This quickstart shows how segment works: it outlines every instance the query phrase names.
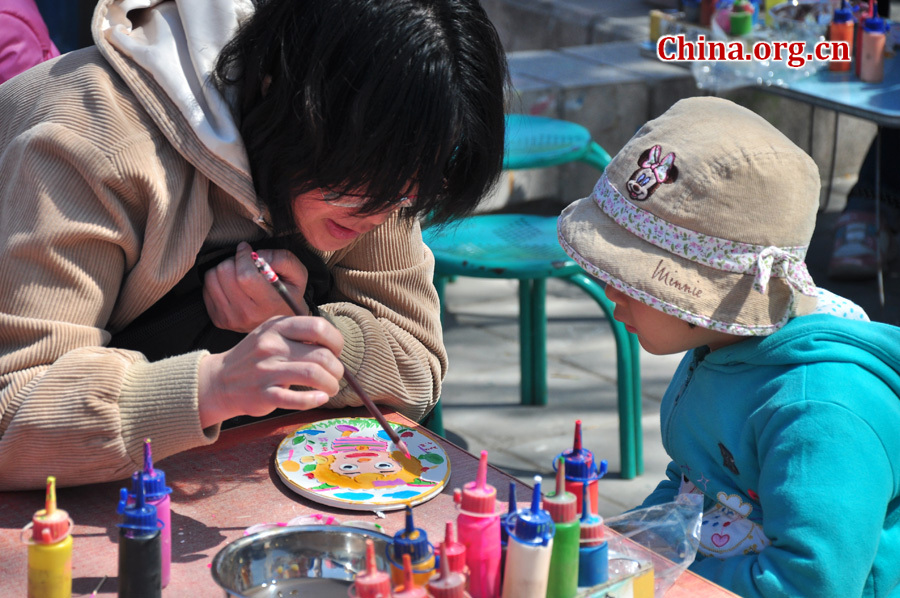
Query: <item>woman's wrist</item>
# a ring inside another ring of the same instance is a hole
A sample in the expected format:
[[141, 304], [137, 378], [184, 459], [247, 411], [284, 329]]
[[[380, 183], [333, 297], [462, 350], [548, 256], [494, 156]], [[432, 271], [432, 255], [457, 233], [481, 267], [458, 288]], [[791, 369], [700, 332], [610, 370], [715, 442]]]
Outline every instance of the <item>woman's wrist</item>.
[[222, 393], [217, 390], [216, 373], [222, 366], [222, 354], [208, 354], [200, 360], [198, 370], [198, 410], [201, 427], [205, 428], [219, 423], [239, 414], [235, 413], [230, 413], [223, 401]]

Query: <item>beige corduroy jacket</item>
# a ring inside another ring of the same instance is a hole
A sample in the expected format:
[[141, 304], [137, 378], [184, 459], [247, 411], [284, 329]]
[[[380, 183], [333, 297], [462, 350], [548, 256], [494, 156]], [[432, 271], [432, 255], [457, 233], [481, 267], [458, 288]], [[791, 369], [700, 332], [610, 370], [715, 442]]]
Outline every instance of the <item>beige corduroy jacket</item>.
[[[225, 100], [211, 88], [172, 80], [165, 47], [189, 54], [177, 30], [142, 33], [138, 24], [150, 22], [155, 10], [179, 20], [189, 39], [201, 39], [201, 53], [193, 64], [213, 63], [209, 50], [227, 39], [228, 26], [215, 31], [216, 43], [210, 42], [210, 20], [203, 12], [231, 13], [231, 28], [248, 6], [238, 0], [183, 3], [143, 0], [143, 11], [122, 12], [118, 0], [101, 2], [93, 21], [97, 46], [73, 52], [36, 67], [0, 86], [0, 490], [39, 488], [54, 474], [61, 486], [124, 479], [142, 465], [142, 440], [152, 438], [155, 459], [216, 441], [219, 429], [200, 427], [197, 403], [197, 369], [203, 350], [150, 363], [140, 353], [106, 347], [111, 337], [162, 297], [188, 272], [201, 249], [257, 240], [268, 235], [267, 214], [256, 199], [240, 139], [236, 138]], [[437, 295], [431, 283], [433, 258], [422, 240], [419, 224], [394, 218], [339, 252], [322, 255], [334, 278], [334, 302], [319, 307], [333, 315], [346, 341], [342, 358], [376, 400], [418, 420], [437, 400], [447, 364], [441, 333]], [[360, 404], [346, 387], [327, 406], [336, 407]], [[164, 46], [158, 53], [141, 52], [137, 45]], [[204, 95], [187, 98], [200, 87]]]

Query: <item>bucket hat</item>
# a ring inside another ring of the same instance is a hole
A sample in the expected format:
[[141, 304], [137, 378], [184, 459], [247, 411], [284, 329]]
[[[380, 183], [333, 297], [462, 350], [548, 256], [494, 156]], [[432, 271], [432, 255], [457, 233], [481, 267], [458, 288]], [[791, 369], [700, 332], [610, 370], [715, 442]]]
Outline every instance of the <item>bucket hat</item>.
[[559, 241], [565, 251], [588, 273], [641, 302], [693, 324], [732, 334], [746, 336], [772, 334], [792, 317], [813, 312], [816, 306], [816, 289], [804, 262], [819, 204], [820, 179], [817, 167], [810, 157], [759, 115], [730, 101], [711, 97], [693, 97], [678, 102], [662, 115], [644, 125], [610, 163], [589, 197], [575, 201], [562, 212], [558, 221]]

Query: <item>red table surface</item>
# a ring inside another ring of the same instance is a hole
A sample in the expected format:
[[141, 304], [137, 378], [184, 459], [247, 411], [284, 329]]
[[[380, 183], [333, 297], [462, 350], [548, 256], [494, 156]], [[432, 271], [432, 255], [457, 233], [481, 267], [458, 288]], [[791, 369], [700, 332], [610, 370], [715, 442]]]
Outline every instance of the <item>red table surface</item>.
[[[404, 527], [403, 510], [386, 512], [383, 520], [371, 512], [336, 509], [307, 500], [284, 486], [274, 469], [274, 456], [279, 443], [299, 425], [335, 417], [366, 417], [365, 410], [347, 409], [339, 411], [320, 410], [295, 413], [223, 431], [215, 444], [181, 453], [155, 463], [167, 475], [167, 483], [173, 490], [171, 497], [172, 553], [171, 580], [162, 595], [200, 597], [225, 595], [212, 578], [209, 567], [215, 555], [228, 543], [241, 537], [248, 526], [265, 522], [284, 522], [302, 514], [327, 513], [342, 521], [365, 520], [380, 524], [389, 535]], [[118, 524], [120, 517], [116, 512], [120, 490], [129, 480], [57, 490], [58, 507], [67, 511], [74, 521], [73, 596], [90, 595], [106, 575], [98, 596], [117, 595]], [[27, 547], [20, 541], [20, 530], [43, 505], [44, 491], [0, 492], [0, 596], [25, 596], [27, 583]], [[451, 477], [443, 491], [431, 500], [414, 508], [415, 524], [425, 530], [433, 544], [443, 540], [446, 521], [457, 519], [452, 490], [475, 479], [479, 459], [452, 443], [438, 437], [451, 462]], [[666, 594], [667, 598], [725, 597], [735, 595], [687, 571]], [[495, 468], [488, 467], [488, 482], [496, 488], [500, 510], [507, 503], [509, 482], [515, 479]], [[424, 430], [397, 413], [386, 414], [388, 420]]]

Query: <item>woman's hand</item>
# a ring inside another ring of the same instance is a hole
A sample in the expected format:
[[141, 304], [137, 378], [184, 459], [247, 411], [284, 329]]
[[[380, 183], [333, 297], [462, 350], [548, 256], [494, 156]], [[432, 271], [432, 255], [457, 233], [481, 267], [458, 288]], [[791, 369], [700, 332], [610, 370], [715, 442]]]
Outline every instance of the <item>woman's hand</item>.
[[[235, 257], [224, 261], [206, 272], [203, 289], [204, 303], [213, 324], [218, 328], [240, 332], [250, 332], [272, 317], [293, 315], [292, 311], [273, 286], [258, 271], [251, 256], [252, 250], [248, 243], [243, 242], [238, 245]], [[303, 298], [308, 280], [308, 270], [293, 253], [283, 250], [259, 250], [258, 254], [268, 262], [304, 311], [303, 316], [310, 313]]]
[[[207, 355], [200, 362], [198, 380], [198, 396], [200, 420], [204, 428], [238, 415], [263, 416], [278, 408], [304, 410], [320, 406], [337, 393], [344, 368], [338, 358], [343, 346], [343, 338], [339, 330], [322, 317], [274, 317], [254, 330], [235, 347], [223, 353]], [[291, 390], [291, 386], [306, 386], [313, 390]]]

